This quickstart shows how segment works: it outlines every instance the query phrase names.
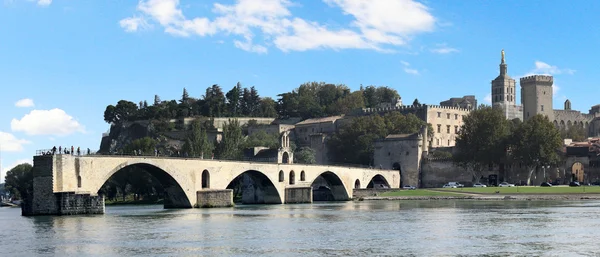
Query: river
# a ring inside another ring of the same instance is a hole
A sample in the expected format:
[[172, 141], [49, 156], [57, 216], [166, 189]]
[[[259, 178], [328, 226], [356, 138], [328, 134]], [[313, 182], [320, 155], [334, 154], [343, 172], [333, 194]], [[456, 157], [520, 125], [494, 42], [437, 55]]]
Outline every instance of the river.
[[565, 202], [545, 201], [364, 201], [289, 205], [252, 205], [218, 209], [188, 209], [166, 210], [159, 206], [108, 206], [105, 215], [85, 216], [53, 216], [22, 217], [18, 208], [0, 208], [0, 255], [5, 256], [380, 256], [516, 256], [597, 256], [600, 252], [600, 201]]

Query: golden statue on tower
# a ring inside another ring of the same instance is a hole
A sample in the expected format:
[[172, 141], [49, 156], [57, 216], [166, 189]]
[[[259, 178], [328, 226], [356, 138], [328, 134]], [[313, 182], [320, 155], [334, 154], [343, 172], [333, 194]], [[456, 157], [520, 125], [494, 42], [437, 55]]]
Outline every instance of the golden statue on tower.
[[505, 54], [504, 49], [502, 49], [501, 54], [501, 63], [505, 63]]

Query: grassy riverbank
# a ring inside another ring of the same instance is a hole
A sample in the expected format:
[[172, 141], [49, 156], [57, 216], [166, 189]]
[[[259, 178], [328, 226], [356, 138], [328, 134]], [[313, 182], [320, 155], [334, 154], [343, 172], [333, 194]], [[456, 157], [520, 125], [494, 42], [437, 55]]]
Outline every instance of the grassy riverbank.
[[425, 189], [418, 189], [414, 190], [401, 190], [382, 193], [378, 196], [386, 197], [407, 196], [462, 196], [463, 194], [451, 192], [446, 192], [429, 190]]
[[527, 186], [520, 186], [518, 187], [497, 187], [475, 188], [443, 188], [433, 189], [437, 192], [452, 192], [456, 193], [479, 194], [600, 194], [600, 186], [585, 186], [577, 187], [559, 186], [549, 187]]

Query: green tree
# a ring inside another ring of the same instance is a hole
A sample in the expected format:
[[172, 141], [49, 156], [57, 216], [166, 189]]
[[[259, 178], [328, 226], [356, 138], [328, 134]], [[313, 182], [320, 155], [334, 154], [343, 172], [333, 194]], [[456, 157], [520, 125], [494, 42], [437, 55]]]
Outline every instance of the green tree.
[[226, 109], [226, 99], [220, 86], [215, 84], [211, 87], [207, 88], [204, 97], [204, 102], [202, 115], [209, 117], [220, 117], [224, 116]]
[[315, 158], [316, 153], [315, 150], [309, 147], [300, 147], [294, 154], [294, 159], [296, 163], [307, 164], [315, 164], [316, 162], [316, 156]]
[[230, 119], [228, 123], [223, 126], [223, 137], [221, 141], [217, 144], [216, 155], [221, 159], [229, 159], [238, 160], [242, 159], [243, 155], [242, 147], [243, 145], [244, 139], [241, 128], [237, 119]]
[[263, 130], [259, 130], [246, 138], [242, 146], [243, 149], [247, 148], [258, 147], [267, 147], [271, 149], [277, 149], [279, 146], [279, 136], [275, 134], [271, 133], [267, 133], [267, 132]]
[[[154, 151], [157, 147], [157, 141], [150, 137], [145, 137], [138, 139], [134, 140], [129, 144], [124, 147], [124, 151], [125, 153], [129, 153], [133, 154], [134, 150], [139, 153], [137, 154], [144, 155], [154, 155]], [[138, 152], [141, 151], [141, 153]]]
[[458, 166], [463, 167], [473, 175], [474, 182], [478, 182], [483, 172], [490, 164], [502, 162], [504, 159], [507, 139], [509, 135], [509, 124], [500, 110], [489, 107], [483, 107], [471, 112], [463, 119], [463, 125], [459, 131], [456, 141], [456, 146], [457, 152], [454, 156], [454, 161]]
[[337, 115], [346, 114], [356, 109], [363, 108], [365, 107], [364, 97], [362, 91], [356, 91], [349, 94], [344, 97], [338, 99], [332, 104], [328, 106], [328, 114], [333, 115]]
[[266, 98], [261, 98], [259, 106], [259, 110], [260, 114], [259, 116], [264, 117], [277, 117], [277, 113], [276, 108], [277, 103], [271, 98], [269, 97], [264, 97]]
[[532, 174], [538, 167], [543, 166], [557, 164], [560, 157], [558, 153], [563, 143], [558, 130], [546, 116], [539, 114], [520, 124], [512, 136], [510, 150], [510, 154], [513, 160], [520, 163], [526, 167], [529, 172], [526, 184], [530, 184]]
[[569, 125], [565, 128], [561, 128], [560, 130], [560, 134], [562, 139], [571, 139], [574, 141], [579, 142], [584, 141], [587, 137], [587, 133], [584, 128], [584, 127], [578, 124], [573, 124], [575, 125]]
[[249, 111], [250, 111], [250, 116], [255, 117], [259, 116], [260, 115], [259, 111], [260, 97], [258, 93], [258, 92], [254, 86], [253, 85], [250, 89], [250, 93], [249, 102], [247, 103]]
[[240, 116], [241, 112], [241, 102], [242, 88], [240, 83], [238, 82], [236, 86], [231, 89], [226, 95], [227, 103], [227, 108], [230, 116], [235, 117], [236, 117]]
[[378, 115], [372, 115], [370, 116], [363, 116], [353, 119], [351, 123], [345, 124], [339, 130], [335, 132], [327, 142], [327, 146], [329, 150], [329, 156], [332, 161], [340, 163], [351, 163], [367, 165], [372, 163], [374, 148], [373, 144], [375, 140], [387, 136], [387, 128], [384, 119]]
[[190, 98], [188, 93], [186, 89], [187, 88], [183, 88], [182, 99], [181, 97], [180, 103], [188, 103], [188, 101]]
[[213, 150], [213, 146], [208, 140], [206, 127], [202, 123], [199, 119], [195, 119], [190, 125], [190, 129], [183, 147], [183, 151], [187, 153], [191, 157], [201, 157], [210, 156]]
[[104, 115], [104, 121], [108, 123], [115, 123], [118, 121], [116, 117], [115, 108], [116, 107], [112, 105], [108, 105], [105, 110]]
[[160, 105], [161, 101], [160, 97], [157, 95], [156, 96], [155, 94], [154, 99], [153, 105], [156, 106]]
[[26, 199], [32, 195], [33, 191], [33, 168], [29, 163], [24, 163], [18, 165], [7, 172], [5, 176], [5, 189], [10, 192], [13, 198], [20, 199]]

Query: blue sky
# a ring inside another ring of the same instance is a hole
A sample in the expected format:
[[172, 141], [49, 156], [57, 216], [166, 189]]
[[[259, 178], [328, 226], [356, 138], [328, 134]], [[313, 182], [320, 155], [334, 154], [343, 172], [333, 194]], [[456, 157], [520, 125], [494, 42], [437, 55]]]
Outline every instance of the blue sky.
[[516, 79], [527, 74], [550, 74], [555, 76], [554, 108], [559, 109], [566, 98], [571, 100], [573, 109], [587, 112], [591, 106], [600, 103], [592, 97], [599, 95], [596, 46], [600, 45], [599, 19], [595, 16], [600, 10], [599, 1], [478, 1], [442, 0], [430, 1], [392, 0], [201, 0], [84, 1], [66, 0], [0, 0], [0, 141], [2, 149], [2, 180], [7, 169], [22, 161], [30, 162], [36, 150], [60, 145], [99, 149], [101, 134], [110, 128], [103, 120], [104, 107], [121, 99], [151, 101], [156, 93], [164, 100], [179, 98], [185, 86], [192, 97], [201, 97], [208, 85], [219, 84], [227, 91], [239, 81], [245, 86], [256, 86], [262, 96], [275, 97], [278, 93], [287, 92], [304, 82], [317, 81], [346, 84], [354, 90], [363, 85], [389, 86], [397, 90], [407, 104], [417, 98], [423, 103], [436, 104], [451, 97], [473, 94], [482, 102], [489, 96], [491, 80], [497, 76], [501, 49], [505, 49], [509, 74]]

